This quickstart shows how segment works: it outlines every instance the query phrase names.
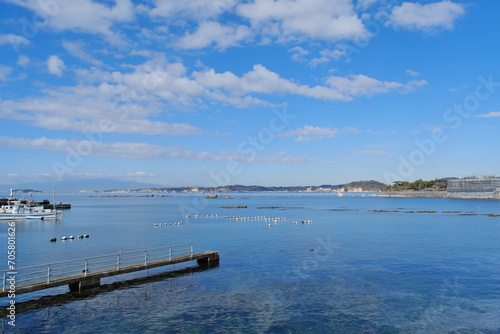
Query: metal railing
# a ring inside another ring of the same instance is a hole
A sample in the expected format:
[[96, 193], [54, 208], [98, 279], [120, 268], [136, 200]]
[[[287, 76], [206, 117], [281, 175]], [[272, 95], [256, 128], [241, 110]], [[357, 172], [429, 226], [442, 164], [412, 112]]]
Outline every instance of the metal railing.
[[18, 268], [11, 270], [2, 270], [0, 279], [2, 280], [2, 291], [5, 291], [9, 280], [9, 275], [15, 274], [15, 282], [16, 286], [23, 284], [23, 286], [35, 285], [43, 283], [50, 283], [65, 279], [72, 276], [77, 277], [84, 277], [93, 272], [116, 271], [128, 266], [146, 266], [160, 260], [171, 260], [177, 257], [193, 257], [193, 243], [141, 250], [125, 252], [121, 252], [114, 254], [83, 258]]

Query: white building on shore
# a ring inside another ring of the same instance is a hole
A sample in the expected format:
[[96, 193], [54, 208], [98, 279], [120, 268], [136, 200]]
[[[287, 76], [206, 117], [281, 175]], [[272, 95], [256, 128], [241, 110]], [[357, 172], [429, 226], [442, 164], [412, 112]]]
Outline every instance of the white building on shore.
[[447, 191], [450, 196], [459, 195], [471, 196], [490, 197], [496, 197], [500, 195], [500, 177], [489, 175], [483, 176], [472, 176], [448, 179]]

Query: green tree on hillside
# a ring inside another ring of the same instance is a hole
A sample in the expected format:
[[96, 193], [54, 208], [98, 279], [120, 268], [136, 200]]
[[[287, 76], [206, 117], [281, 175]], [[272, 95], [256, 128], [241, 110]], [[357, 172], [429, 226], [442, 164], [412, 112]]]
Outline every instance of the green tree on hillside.
[[394, 181], [392, 185], [387, 185], [383, 191], [418, 191], [423, 190], [430, 191], [430, 190], [434, 191], [445, 190], [447, 187], [447, 181], [442, 179], [438, 179], [427, 181], [421, 180], [423, 179], [418, 179], [413, 182], [401, 181]]

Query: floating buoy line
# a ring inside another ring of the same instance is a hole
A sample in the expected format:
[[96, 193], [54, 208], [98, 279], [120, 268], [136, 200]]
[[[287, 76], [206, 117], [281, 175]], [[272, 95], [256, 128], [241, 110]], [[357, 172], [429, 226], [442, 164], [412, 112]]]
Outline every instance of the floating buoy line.
[[[76, 238], [72, 235], [68, 236], [63, 236], [62, 235], [61, 240], [65, 241], [66, 240], [72, 240]], [[91, 237], [89, 235], [85, 234], [83, 235], [78, 235], [77, 238], [82, 239]], [[58, 238], [54, 237], [48, 241], [52, 242], [56, 242]]]
[[184, 224], [181, 220], [180, 222], [170, 223], [157, 223], [153, 224], [154, 227], [169, 226], [175, 225], [176, 226], [182, 226]]

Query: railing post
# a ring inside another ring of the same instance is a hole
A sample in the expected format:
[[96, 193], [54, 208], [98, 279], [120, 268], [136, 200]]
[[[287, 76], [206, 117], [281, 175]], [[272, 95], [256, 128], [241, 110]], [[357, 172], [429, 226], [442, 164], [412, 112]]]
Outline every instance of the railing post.
[[50, 264], [48, 265], [47, 274], [47, 283], [50, 283], [50, 274], [51, 270], [50, 268]]
[[145, 250], [145, 260], [144, 264], [146, 267], [147, 263], [147, 250]]
[[85, 265], [84, 272], [84, 276], [87, 276], [88, 268], [88, 259], [85, 259]]
[[172, 247], [169, 247], [169, 260], [171, 260], [172, 256]]
[[190, 249], [191, 247], [190, 251], [191, 259], [193, 256], [193, 244], [191, 244], [191, 245]]
[[6, 271], [4, 271], [3, 276], [2, 292], [3, 291], [5, 291], [6, 279]]
[[115, 270], [119, 270], [120, 262], [120, 254], [118, 254], [117, 257], [117, 269]]

